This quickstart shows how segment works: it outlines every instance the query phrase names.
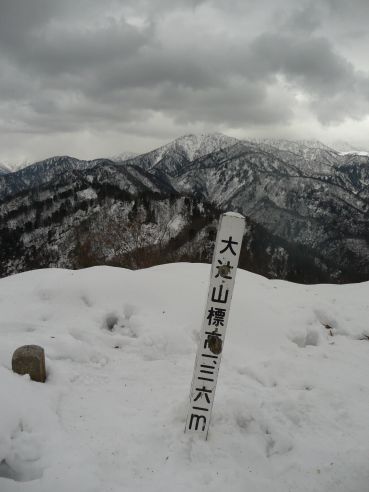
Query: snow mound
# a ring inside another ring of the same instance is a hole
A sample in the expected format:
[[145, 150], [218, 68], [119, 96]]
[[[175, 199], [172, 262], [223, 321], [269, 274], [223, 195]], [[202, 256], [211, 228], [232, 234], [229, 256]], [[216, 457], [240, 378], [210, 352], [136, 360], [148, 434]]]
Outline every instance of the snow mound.
[[[149, 491], [208, 491], [297, 492], [319, 490], [326, 492], [367, 492], [369, 480], [369, 429], [367, 422], [369, 403], [368, 357], [369, 353], [369, 283], [343, 286], [304, 286], [271, 280], [240, 270], [237, 277], [208, 442], [183, 432], [196, 349], [210, 273], [208, 265], [172, 264], [134, 272], [118, 268], [98, 267], [80, 271], [50, 269], [24, 273], [0, 280], [0, 491], [68, 492]], [[22, 344], [41, 344], [46, 351], [48, 379], [44, 385], [11, 373], [12, 352]]]

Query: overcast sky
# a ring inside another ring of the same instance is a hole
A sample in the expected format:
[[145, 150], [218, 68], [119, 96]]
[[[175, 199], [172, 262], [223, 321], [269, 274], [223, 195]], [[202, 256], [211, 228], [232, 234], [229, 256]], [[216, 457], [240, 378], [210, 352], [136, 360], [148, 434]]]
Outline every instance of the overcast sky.
[[369, 0], [363, 0], [207, 0], [0, 0], [0, 162], [29, 162], [53, 155], [68, 154], [83, 158], [110, 156], [125, 151], [141, 152], [156, 147], [182, 134], [219, 131], [235, 137], [317, 138], [327, 143], [343, 140], [369, 150], [369, 27]]

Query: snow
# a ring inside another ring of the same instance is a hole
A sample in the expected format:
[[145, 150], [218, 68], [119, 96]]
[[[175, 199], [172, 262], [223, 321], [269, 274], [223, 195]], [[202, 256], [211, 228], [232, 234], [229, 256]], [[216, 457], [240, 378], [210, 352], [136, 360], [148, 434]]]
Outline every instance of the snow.
[[180, 137], [163, 147], [166, 148], [180, 148], [185, 154], [190, 161], [191, 161], [217, 151], [231, 146], [239, 142], [237, 138], [230, 137], [221, 133], [202, 133], [200, 134], [190, 134]]
[[349, 155], [368, 156], [369, 156], [369, 152], [365, 151], [361, 151], [349, 150], [351, 151], [341, 152], [340, 151], [340, 155], [344, 155], [342, 156]]
[[123, 162], [132, 158], [137, 157], [138, 154], [133, 152], [127, 151], [120, 153], [109, 158], [111, 161], [116, 162]]
[[182, 136], [163, 146], [145, 154], [137, 156], [137, 160], [132, 161], [135, 163], [140, 162], [141, 159], [144, 158], [145, 165], [148, 169], [152, 169], [159, 164], [165, 156], [174, 156], [174, 161], [178, 160], [178, 155], [185, 156], [187, 160], [191, 162], [204, 156], [220, 150], [225, 149], [234, 145], [240, 141], [238, 139], [219, 133], [204, 133], [202, 134], [189, 134]]
[[[240, 270], [237, 276], [208, 442], [183, 433], [198, 336], [204, 308], [210, 270], [208, 265], [172, 264], [139, 271], [100, 267], [77, 271], [50, 269], [19, 274], [0, 280], [0, 492], [45, 492], [192, 491], [313, 492], [368, 492], [369, 427], [367, 423], [369, 400], [368, 355], [369, 284], [303, 286], [280, 281], [274, 281]], [[46, 351], [48, 378], [44, 385], [11, 372], [11, 355], [19, 345], [41, 344]]]
[[87, 188], [78, 192], [77, 193], [78, 198], [82, 200], [91, 200], [96, 198], [97, 197], [97, 193], [91, 188]]
[[245, 219], [245, 217], [243, 215], [236, 212], [226, 212], [225, 215], [237, 218]]
[[173, 219], [168, 223], [168, 226], [172, 232], [177, 233], [186, 225], [186, 219], [180, 214], [176, 215], [175, 215]]
[[21, 167], [24, 167], [28, 165], [27, 161], [22, 164], [6, 163], [0, 163], [0, 169], [2, 169], [9, 173], [18, 171]]
[[260, 140], [255, 139], [251, 140], [259, 143], [264, 143], [282, 150], [287, 150], [292, 152], [301, 153], [308, 155], [307, 149], [314, 150], [318, 149], [332, 151], [334, 148], [329, 147], [323, 143], [318, 140], [308, 139], [289, 140], [285, 139], [271, 139], [265, 138]]

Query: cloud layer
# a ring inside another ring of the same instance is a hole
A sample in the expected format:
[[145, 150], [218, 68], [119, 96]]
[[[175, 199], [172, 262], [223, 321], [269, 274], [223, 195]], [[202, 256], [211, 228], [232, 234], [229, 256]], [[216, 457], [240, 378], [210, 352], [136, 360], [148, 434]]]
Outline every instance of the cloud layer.
[[343, 0], [304, 1], [282, 0], [208, 0], [109, 0], [102, 2], [95, 0], [0, 0], [0, 160], [32, 160], [56, 153], [72, 153], [82, 157], [114, 154], [124, 150], [140, 151], [162, 143], [182, 133], [197, 131], [220, 131], [240, 137], [265, 136], [351, 140], [365, 148], [369, 125], [369, 70], [365, 48], [368, 44], [368, 31], [365, 24], [369, 11], [368, 0], [355, 0], [349, 4]]

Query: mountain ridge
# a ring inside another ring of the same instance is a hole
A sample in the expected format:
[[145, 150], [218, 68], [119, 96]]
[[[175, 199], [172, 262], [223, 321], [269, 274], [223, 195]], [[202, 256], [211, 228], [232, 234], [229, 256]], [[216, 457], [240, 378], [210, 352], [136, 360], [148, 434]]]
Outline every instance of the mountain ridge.
[[[104, 159], [85, 161], [66, 156], [54, 157], [27, 167], [17, 172], [0, 176], [0, 216], [3, 222], [3, 230], [15, 237], [12, 231], [17, 230], [16, 241], [21, 252], [24, 243], [38, 245], [37, 234], [43, 234], [42, 224], [49, 224], [47, 204], [53, 204], [53, 240], [58, 244], [58, 228], [79, 227], [78, 208], [84, 207], [83, 221], [99, 235], [91, 221], [93, 216], [100, 224], [101, 230], [106, 230], [94, 211], [102, 208], [110, 223], [114, 214], [114, 208], [127, 211], [121, 213], [122, 227], [138, 225], [145, 229], [157, 229], [158, 214], [151, 211], [155, 201], [160, 200], [163, 214], [167, 197], [173, 196], [169, 221], [180, 224], [173, 247], [179, 255], [181, 229], [189, 228], [196, 215], [191, 215], [196, 203], [208, 204], [208, 215], [204, 214], [201, 227], [210, 227], [214, 218], [222, 212], [233, 210], [246, 216], [250, 226], [245, 241], [247, 253], [243, 257], [243, 264], [257, 273], [304, 281], [357, 281], [369, 278], [369, 197], [369, 157], [361, 155], [344, 155], [318, 142], [304, 141], [300, 143], [285, 141], [261, 142], [241, 140], [219, 134], [204, 134], [200, 136], [190, 134], [152, 151], [121, 162]], [[193, 238], [186, 238], [187, 258], [197, 258], [195, 233]], [[128, 211], [142, 196], [146, 196], [138, 216]], [[32, 240], [25, 236], [22, 227], [32, 232]], [[297, 252], [299, 248], [305, 252], [305, 257]], [[209, 239], [205, 250], [211, 250]], [[190, 200], [184, 205], [183, 196]], [[145, 249], [150, 245], [144, 239]], [[208, 234], [202, 229], [203, 238]]]
[[[225, 148], [235, 143], [240, 142], [263, 144], [282, 150], [288, 150], [292, 151], [293, 148], [304, 147], [311, 149], [329, 150], [338, 154], [350, 154], [367, 156], [369, 152], [363, 149], [357, 150], [352, 146], [346, 142], [338, 142], [334, 145], [328, 145], [315, 139], [254, 138], [242, 139], [226, 135], [219, 132], [211, 133], [191, 133], [180, 136], [166, 144], [152, 150], [140, 153], [128, 151], [124, 151], [115, 155], [90, 159], [82, 159], [67, 155], [56, 155], [31, 163], [11, 165], [1, 164], [0, 165], [9, 172], [17, 172], [34, 165], [41, 164], [46, 161], [54, 159], [68, 158], [86, 162], [105, 160], [110, 160], [114, 162], [123, 162], [150, 154], [152, 152], [159, 153], [177, 146], [187, 149], [187, 156], [191, 156], [190, 161], [194, 159], [213, 152], [218, 148]], [[195, 154], [199, 148], [201, 152]], [[188, 144], [192, 142], [192, 145]]]

